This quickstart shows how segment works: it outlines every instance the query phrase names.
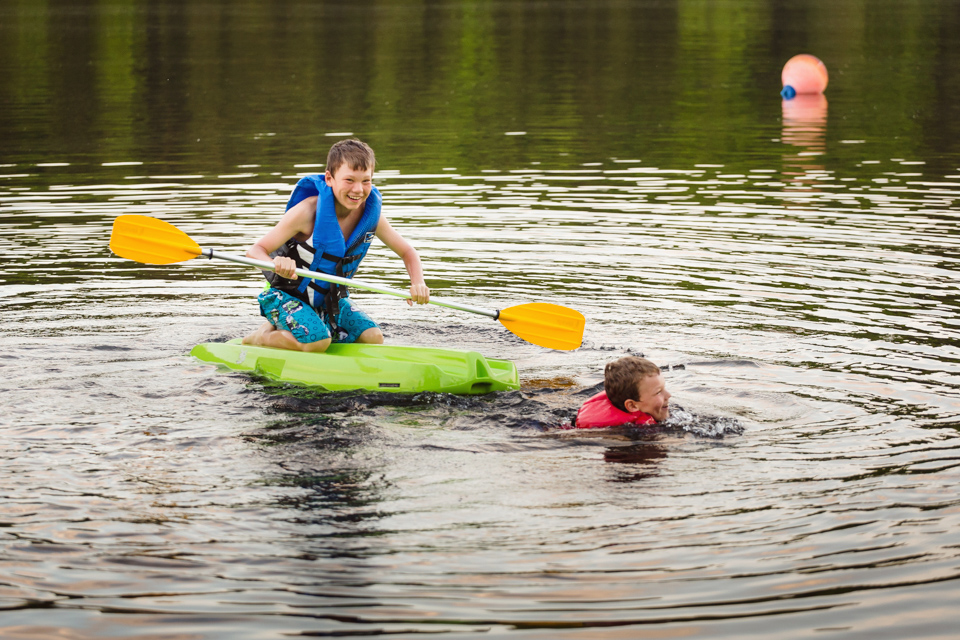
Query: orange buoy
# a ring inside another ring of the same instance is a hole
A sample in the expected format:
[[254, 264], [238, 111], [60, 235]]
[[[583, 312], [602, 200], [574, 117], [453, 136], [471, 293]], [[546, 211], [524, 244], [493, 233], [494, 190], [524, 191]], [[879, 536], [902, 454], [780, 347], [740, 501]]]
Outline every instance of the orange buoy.
[[780, 95], [789, 100], [798, 94], [821, 94], [828, 85], [828, 72], [823, 62], [815, 56], [808, 54], [800, 54], [791, 58], [784, 66], [782, 72], [782, 79], [783, 89]]

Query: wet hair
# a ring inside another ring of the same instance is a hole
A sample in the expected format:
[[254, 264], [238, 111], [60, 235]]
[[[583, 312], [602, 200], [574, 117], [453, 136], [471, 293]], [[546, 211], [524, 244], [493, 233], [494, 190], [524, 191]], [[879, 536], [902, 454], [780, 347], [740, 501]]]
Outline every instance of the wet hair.
[[328, 153], [326, 164], [326, 170], [330, 172], [331, 176], [343, 165], [348, 166], [350, 170], [356, 170], [365, 171], [369, 169], [372, 173], [375, 166], [375, 154], [370, 146], [356, 138], [340, 140], [332, 146]]
[[604, 383], [604, 389], [609, 400], [615, 407], [622, 411], [626, 411], [625, 402], [629, 399], [636, 401], [640, 400], [639, 386], [642, 379], [647, 376], [660, 375], [660, 369], [657, 365], [646, 359], [634, 356], [628, 356], [608, 363], [605, 368]]

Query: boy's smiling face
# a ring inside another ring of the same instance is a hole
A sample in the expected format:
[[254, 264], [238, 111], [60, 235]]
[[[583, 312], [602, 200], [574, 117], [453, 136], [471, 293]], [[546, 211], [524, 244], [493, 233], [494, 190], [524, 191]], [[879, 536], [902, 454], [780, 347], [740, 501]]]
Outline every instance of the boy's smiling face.
[[665, 422], [669, 417], [669, 400], [671, 395], [666, 389], [662, 374], [644, 376], [639, 383], [639, 402], [631, 399], [625, 401], [625, 407], [628, 412], [641, 411], [651, 416], [658, 422]]
[[355, 211], [364, 204], [372, 189], [372, 169], [364, 170], [350, 168], [342, 164], [333, 175], [328, 168], [325, 174], [325, 182], [332, 190], [336, 201], [335, 206], [338, 217], [344, 217]]

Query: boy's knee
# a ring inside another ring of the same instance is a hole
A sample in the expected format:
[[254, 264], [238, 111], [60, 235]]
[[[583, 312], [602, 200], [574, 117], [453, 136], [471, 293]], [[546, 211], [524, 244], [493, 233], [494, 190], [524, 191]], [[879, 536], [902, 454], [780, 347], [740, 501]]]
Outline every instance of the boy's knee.
[[360, 334], [356, 342], [367, 344], [383, 344], [384, 338], [381, 330], [377, 327], [371, 327]]
[[310, 343], [303, 343], [297, 342], [297, 347], [301, 352], [322, 353], [326, 351], [332, 341], [330, 338], [325, 339]]

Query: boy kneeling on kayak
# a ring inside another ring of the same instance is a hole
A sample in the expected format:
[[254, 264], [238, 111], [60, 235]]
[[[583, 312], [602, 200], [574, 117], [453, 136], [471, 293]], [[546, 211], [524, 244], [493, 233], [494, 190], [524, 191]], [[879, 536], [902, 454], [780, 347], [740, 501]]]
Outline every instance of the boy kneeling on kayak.
[[285, 213], [277, 225], [247, 250], [246, 257], [273, 262], [276, 272], [264, 272], [271, 286], [258, 296], [261, 313], [267, 320], [253, 333], [243, 339], [243, 344], [312, 352], [324, 352], [332, 342], [383, 344], [383, 335], [376, 323], [350, 301], [347, 287], [313, 279], [298, 279], [295, 270], [300, 268], [348, 278], [353, 276], [375, 236], [402, 258], [411, 282], [408, 304], [429, 302], [429, 289], [425, 284], [419, 254], [390, 224], [381, 212], [381, 194], [372, 184], [375, 161], [373, 150], [360, 140], [348, 139], [335, 143], [328, 152], [325, 174], [306, 176], [299, 181], [289, 199]]
[[609, 363], [605, 366], [604, 390], [587, 400], [579, 409], [575, 422], [576, 428], [600, 428], [628, 424], [646, 425], [665, 421], [669, 416], [669, 401], [671, 394], [666, 390], [660, 368], [649, 360], [633, 356], [628, 356]]

